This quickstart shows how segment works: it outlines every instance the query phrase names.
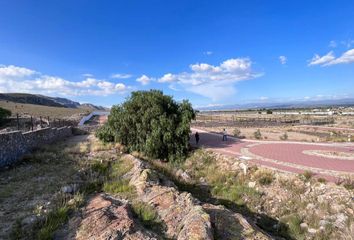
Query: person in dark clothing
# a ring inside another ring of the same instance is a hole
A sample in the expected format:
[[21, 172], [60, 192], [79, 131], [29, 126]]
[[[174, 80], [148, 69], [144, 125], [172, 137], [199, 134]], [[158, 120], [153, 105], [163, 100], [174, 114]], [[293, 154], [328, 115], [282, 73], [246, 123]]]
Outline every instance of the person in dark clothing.
[[196, 131], [195, 136], [196, 143], [198, 146], [199, 140], [199, 133], [197, 132]]
[[222, 141], [227, 141], [227, 134], [226, 129], [223, 129], [223, 137]]

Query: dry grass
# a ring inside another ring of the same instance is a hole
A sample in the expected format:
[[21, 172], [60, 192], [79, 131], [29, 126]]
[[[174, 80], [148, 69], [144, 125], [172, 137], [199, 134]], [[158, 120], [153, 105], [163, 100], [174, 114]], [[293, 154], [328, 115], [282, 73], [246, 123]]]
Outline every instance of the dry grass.
[[272, 170], [263, 169], [259, 169], [254, 173], [254, 177], [257, 181], [259, 183], [262, 185], [268, 185], [272, 183], [274, 179], [274, 172], [270, 171]]
[[[67, 141], [49, 146], [44, 146], [37, 151], [24, 157], [23, 162], [12, 168], [5, 171], [0, 172], [0, 209], [6, 209], [6, 217], [0, 219], [0, 239], [6, 239], [11, 232], [14, 239], [26, 239], [31, 233], [30, 238], [46, 239], [50, 239], [51, 234], [67, 219], [71, 211], [81, 204], [86, 194], [99, 190], [102, 185], [101, 182], [105, 179], [108, 172], [107, 167], [110, 163], [102, 162], [98, 159], [94, 159], [88, 158], [90, 143], [86, 136], [75, 136]], [[21, 222], [24, 218], [37, 215], [40, 216], [35, 222], [35, 229], [23, 231], [23, 225]], [[61, 189], [65, 186], [73, 186], [75, 185], [79, 186], [74, 194], [62, 194]]]
[[61, 118], [59, 119], [71, 117], [74, 115], [84, 114], [85, 115], [89, 114], [91, 111], [87, 109], [77, 108], [78, 109], [69, 108], [53, 107], [30, 104], [27, 104], [17, 103], [5, 101], [0, 101], [0, 107], [10, 110], [14, 116], [18, 113], [18, 114], [23, 115], [31, 115], [35, 117], [46, 116], [50, 116], [50, 118]]

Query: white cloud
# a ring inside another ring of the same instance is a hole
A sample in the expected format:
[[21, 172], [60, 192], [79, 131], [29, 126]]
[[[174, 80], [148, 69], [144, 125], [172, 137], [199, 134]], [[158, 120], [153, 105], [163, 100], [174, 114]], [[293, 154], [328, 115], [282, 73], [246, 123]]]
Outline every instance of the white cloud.
[[136, 81], [142, 83], [140, 84], [145, 85], [149, 84], [149, 82], [153, 80], [153, 79], [145, 75], [142, 75], [142, 76], [136, 79]]
[[269, 99], [269, 97], [262, 96], [261, 98], [260, 96], [260, 100], [264, 101]]
[[216, 107], [220, 107], [225, 106], [225, 104], [221, 104], [215, 103], [213, 104], [199, 105], [193, 105], [194, 108], [199, 109], [207, 108]]
[[283, 63], [283, 65], [287, 63], [287, 57], [285, 56], [279, 56], [279, 60], [282, 65]]
[[157, 82], [164, 83], [169, 83], [171, 89], [179, 89], [179, 87], [186, 90], [206, 97], [216, 101], [220, 99], [224, 99], [229, 97], [236, 93], [236, 90], [234, 84], [240, 81], [251, 79], [261, 76], [263, 74], [257, 74], [252, 71], [252, 61], [248, 58], [236, 58], [232, 59], [229, 59], [216, 66], [205, 63], [190, 64], [190, 72], [183, 72], [175, 74], [168, 73], [159, 78]]
[[345, 41], [341, 41], [340, 43], [346, 47], [349, 48], [351, 48], [354, 43], [354, 40], [349, 39]]
[[325, 65], [329, 63], [330, 62], [335, 59], [335, 57], [332, 50], [331, 52], [330, 50], [330, 52], [323, 56], [322, 57], [317, 54], [315, 54], [313, 58], [310, 61], [308, 65], [310, 66], [317, 65]]
[[330, 40], [329, 47], [334, 48], [338, 47], [337, 46], [337, 42], [333, 40], [331, 42]]
[[202, 53], [205, 55], [212, 55], [214, 53], [211, 51], [206, 51]]
[[105, 96], [121, 92], [122, 92], [128, 88], [123, 83], [115, 83], [104, 80], [100, 80], [88, 77], [84, 80], [76, 82], [74, 81], [69, 81], [59, 77], [46, 75], [40, 73], [30, 69], [10, 65], [8, 66], [0, 66], [0, 86], [1, 92], [24, 92], [42, 94], [48, 94], [66, 96], [71, 96], [94, 95]]
[[120, 79], [125, 79], [130, 78], [133, 76], [130, 74], [124, 74], [116, 73], [118, 74], [113, 74], [112, 73], [111, 78]]
[[93, 77], [93, 74], [89, 73], [86, 73], [81, 75], [84, 77]]
[[177, 80], [176, 76], [170, 73], [165, 74], [163, 77], [162, 76], [159, 80], [158, 78], [158, 82], [162, 83], [173, 82]]
[[319, 55], [315, 54], [315, 55], [312, 59], [308, 65], [310, 66], [315, 65], [328, 66], [332, 65], [341, 64], [353, 63], [354, 61], [354, 49], [350, 49], [342, 54], [340, 57], [336, 58], [333, 53], [333, 51], [329, 52], [329, 53], [321, 57]]
[[0, 65], [0, 77], [23, 77], [32, 75], [36, 73], [36, 72], [30, 69], [29, 69], [22, 67], [18, 67], [13, 65], [5, 66]]
[[339, 57], [328, 63], [328, 65], [341, 64], [349, 63], [353, 63], [354, 61], [354, 49], [350, 49], [352, 50], [349, 50], [344, 53]]

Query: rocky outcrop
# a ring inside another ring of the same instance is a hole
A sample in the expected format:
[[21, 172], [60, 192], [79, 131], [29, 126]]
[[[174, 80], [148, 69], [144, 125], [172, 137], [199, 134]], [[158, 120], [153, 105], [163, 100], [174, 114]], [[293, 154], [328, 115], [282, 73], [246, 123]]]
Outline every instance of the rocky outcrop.
[[214, 228], [214, 235], [219, 239], [228, 240], [247, 239], [268, 240], [272, 238], [266, 235], [255, 227], [250, 224], [241, 214], [235, 213], [229, 210], [223, 206], [217, 206], [210, 204], [203, 204], [203, 207], [208, 214], [210, 215], [212, 224]]
[[92, 239], [114, 239], [145, 240], [151, 240], [160, 239], [157, 235], [143, 228], [139, 223], [134, 220], [128, 203], [116, 199], [110, 198], [102, 194], [103, 195], [98, 195], [91, 199], [83, 212], [83, 218], [80, 224], [78, 232], [76, 234], [75, 239], [81, 240]]
[[160, 218], [164, 223], [166, 227], [166, 237], [181, 240], [191, 239], [196, 240], [213, 240], [213, 233], [209, 215], [205, 212], [199, 202], [188, 193], [181, 193], [177, 191], [173, 183], [149, 168], [147, 164], [132, 156], [127, 156], [134, 164], [134, 166], [130, 173], [131, 180], [130, 183], [136, 187], [139, 199], [153, 206], [157, 212]]

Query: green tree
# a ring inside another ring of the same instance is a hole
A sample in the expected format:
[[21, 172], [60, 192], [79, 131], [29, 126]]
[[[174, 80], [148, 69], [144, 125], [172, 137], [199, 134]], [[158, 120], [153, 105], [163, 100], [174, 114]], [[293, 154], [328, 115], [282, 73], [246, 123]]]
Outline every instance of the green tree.
[[111, 139], [126, 146], [129, 151], [139, 151], [150, 157], [171, 160], [183, 159], [187, 155], [189, 144], [190, 124], [192, 119], [195, 119], [195, 113], [190, 103], [185, 100], [180, 103], [175, 102], [172, 97], [164, 95], [161, 91], [154, 90], [148, 91], [140, 91], [132, 92], [131, 96], [122, 104], [113, 106], [106, 126], [99, 130], [97, 135], [101, 140], [106, 141]]
[[10, 111], [6, 109], [0, 108], [0, 123], [3, 122], [6, 118], [11, 116], [11, 111]]

